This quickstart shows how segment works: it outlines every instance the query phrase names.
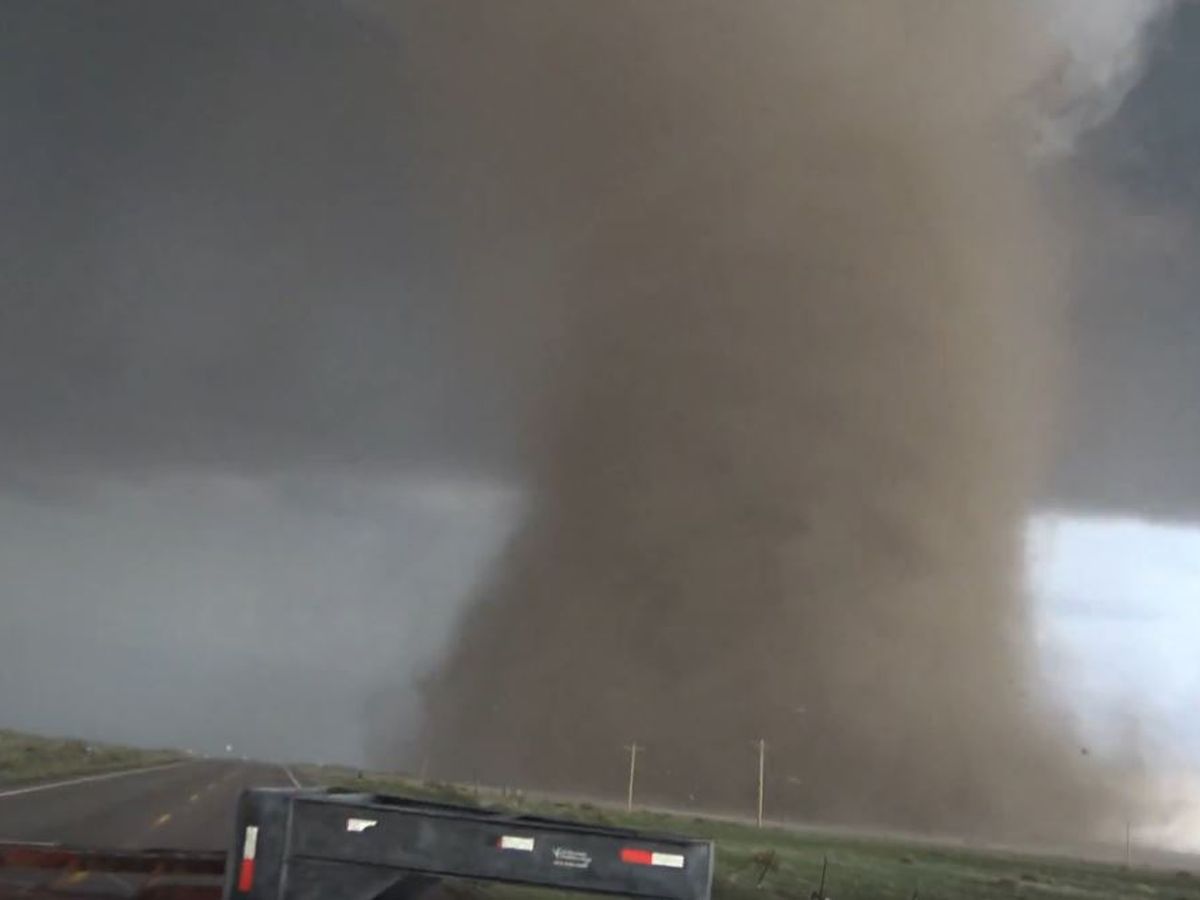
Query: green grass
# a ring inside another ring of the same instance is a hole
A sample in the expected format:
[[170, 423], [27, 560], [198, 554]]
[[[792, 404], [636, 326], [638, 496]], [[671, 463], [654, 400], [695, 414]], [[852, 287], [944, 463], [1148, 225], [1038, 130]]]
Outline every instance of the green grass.
[[[714, 840], [717, 848], [714, 900], [808, 900], [819, 884], [823, 861], [829, 859], [825, 894], [834, 900], [911, 900], [915, 891], [920, 900], [1145, 900], [1200, 900], [1200, 874], [1092, 863], [1061, 858], [978, 851], [882, 839], [866, 839], [779, 828], [763, 828], [715, 819], [623, 810], [592, 805], [549, 802], [448, 784], [426, 784], [416, 780], [330, 767], [298, 767], [297, 772], [308, 782], [429, 799], [504, 808], [601, 824], [683, 834]], [[476, 885], [453, 893], [496, 900], [561, 900], [566, 894], [520, 887]]]
[[10, 785], [68, 776], [102, 772], [165, 763], [184, 758], [175, 751], [137, 749], [123, 746], [92, 743], [77, 739], [41, 737], [0, 728], [0, 785]]

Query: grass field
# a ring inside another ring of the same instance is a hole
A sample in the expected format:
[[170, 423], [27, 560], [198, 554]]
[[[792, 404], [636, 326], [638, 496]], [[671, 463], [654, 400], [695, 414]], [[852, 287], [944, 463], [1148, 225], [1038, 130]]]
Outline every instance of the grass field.
[[145, 766], [168, 762], [182, 758], [180, 754], [172, 751], [138, 749], [120, 746], [91, 743], [76, 739], [41, 737], [0, 728], [0, 785], [9, 785], [54, 778]]
[[[714, 900], [810, 900], [820, 883], [823, 863], [828, 860], [825, 895], [834, 900], [1000, 900], [1007, 897], [1034, 900], [1200, 900], [1200, 872], [1132, 868], [1060, 858], [986, 852], [873, 838], [858, 838], [779, 828], [762, 828], [719, 820], [597, 807], [589, 804], [560, 803], [474, 791], [454, 785], [430, 784], [336, 768], [299, 767], [297, 771], [307, 782], [510, 809], [598, 823], [680, 833], [716, 841], [717, 863], [714, 885]], [[463, 896], [486, 896], [498, 900], [561, 897], [553, 892], [511, 887], [474, 886]]]

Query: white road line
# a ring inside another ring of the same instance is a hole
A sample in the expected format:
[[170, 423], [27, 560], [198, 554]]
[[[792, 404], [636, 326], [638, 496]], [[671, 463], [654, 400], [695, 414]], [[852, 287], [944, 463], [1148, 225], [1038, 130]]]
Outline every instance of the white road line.
[[84, 783], [106, 780], [154, 771], [164, 770], [190, 764], [190, 761], [180, 762], [82, 777], [73, 779], [45, 784], [41, 784], [0, 792], [0, 799]]
[[119, 886], [122, 891], [131, 894], [135, 894], [136, 890], [130, 882], [112, 873], [105, 872], [103, 873], [96, 873], [103, 875]]
[[288, 766], [284, 765], [281, 767], [295, 788], [302, 788], [301, 784], [292, 772]]

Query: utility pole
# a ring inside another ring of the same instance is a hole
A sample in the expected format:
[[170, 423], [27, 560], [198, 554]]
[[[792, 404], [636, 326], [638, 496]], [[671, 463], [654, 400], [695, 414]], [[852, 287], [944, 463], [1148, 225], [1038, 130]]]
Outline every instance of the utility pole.
[[1125, 830], [1125, 864], [1126, 868], [1131, 868], [1131, 828], [1129, 820], [1127, 820]]
[[763, 827], [764, 809], [765, 756], [765, 750], [766, 744], [765, 739], [760, 739], [758, 743], [759, 754], [758, 767], [758, 791], [757, 814], [757, 824], [759, 828]]
[[637, 754], [639, 749], [645, 749], [640, 747], [635, 742], [629, 745], [624, 748], [629, 751], [630, 757], [627, 800], [627, 812], [632, 812], [633, 806]]

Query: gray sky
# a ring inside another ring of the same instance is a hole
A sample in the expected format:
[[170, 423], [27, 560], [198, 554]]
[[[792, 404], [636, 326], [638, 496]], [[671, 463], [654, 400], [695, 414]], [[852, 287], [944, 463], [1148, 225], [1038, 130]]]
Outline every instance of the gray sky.
[[[1, 185], [0, 472], [0, 716], [9, 725], [155, 742], [223, 746], [228, 740], [261, 754], [315, 756], [352, 758], [361, 747], [368, 694], [382, 683], [406, 684], [437, 647], [504, 523], [507, 489], [495, 477], [508, 469], [505, 386], [454, 339], [446, 311], [419, 281], [431, 247], [407, 241], [421, 210], [407, 179], [398, 51], [394, 37], [327, 3], [5, 3], [0, 28]], [[399, 691], [389, 706], [402, 715], [412, 692]]]
[[[540, 370], [536, 352], [512, 367], [481, 352], [445, 297], [453, 257], [438, 238], [444, 225], [413, 173], [431, 149], [409, 123], [436, 114], [436, 100], [404, 80], [404, 40], [364, 13], [313, 0], [232, 3], [9, 0], [0, 13], [0, 565], [0, 724], [210, 748], [232, 741], [264, 756], [354, 758], [371, 703], [411, 704], [411, 678], [436, 656], [468, 592], [511, 526], [518, 504], [522, 383]], [[1078, 362], [1047, 507], [1193, 520], [1200, 518], [1199, 271], [1194, 252], [1200, 216], [1200, 109], [1191, 98], [1200, 73], [1200, 7], [1184, 5], [1159, 37], [1144, 77], [1117, 114], [1078, 149], [1083, 172], [1099, 184], [1081, 252], [1092, 278], [1073, 308], [1070, 334]], [[537, 346], [539, 335], [516, 334], [516, 346]], [[479, 187], [466, 169], [462, 192]]]
[[[378, 478], [363, 481], [323, 476], [248, 479], [236, 476], [194, 475], [94, 484], [88, 492], [60, 503], [10, 494], [0, 499], [0, 561], [5, 599], [0, 707], [8, 724], [217, 750], [230, 742], [250, 753], [287, 757], [293, 741], [301, 742], [292, 758], [356, 759], [364, 738], [368, 692], [385, 683], [405, 684], [429, 664], [446, 638], [458, 598], [467, 594], [512, 512], [513, 497], [480, 484]], [[398, 690], [387, 700], [391, 716], [409, 712], [410, 693]]]

